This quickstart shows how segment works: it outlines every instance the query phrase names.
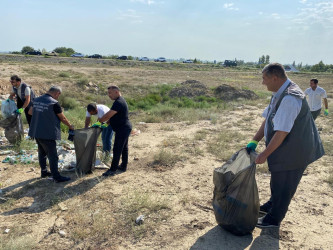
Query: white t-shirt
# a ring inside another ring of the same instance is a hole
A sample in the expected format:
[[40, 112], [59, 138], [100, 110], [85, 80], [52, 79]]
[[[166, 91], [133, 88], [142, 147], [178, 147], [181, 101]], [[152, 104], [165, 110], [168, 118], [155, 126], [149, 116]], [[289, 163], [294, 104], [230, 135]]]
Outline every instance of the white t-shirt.
[[[288, 95], [283, 98], [277, 111], [273, 119], [274, 132], [275, 131], [279, 131], [290, 132], [294, 124], [294, 122], [298, 115], [301, 109], [302, 105], [302, 100], [293, 96], [289, 95]], [[264, 111], [262, 115], [265, 118], [267, 118], [269, 105]], [[267, 130], [265, 127], [265, 137], [267, 137]]]
[[327, 98], [326, 91], [322, 88], [318, 86], [317, 87], [314, 91], [312, 88], [310, 88], [306, 89], [304, 93], [308, 96], [308, 101], [310, 109], [310, 111], [316, 111], [322, 108], [322, 98]]
[[[110, 110], [110, 108], [104, 105], [97, 104], [96, 107], [97, 105], [97, 117], [100, 118], [106, 113]], [[87, 110], [86, 113], [86, 117], [91, 117], [90, 113]]]
[[[25, 89], [25, 96], [30, 96], [31, 92], [30, 87], [27, 86]], [[17, 93], [20, 99], [23, 99], [21, 98], [21, 94], [22, 82], [19, 87], [17, 89]]]

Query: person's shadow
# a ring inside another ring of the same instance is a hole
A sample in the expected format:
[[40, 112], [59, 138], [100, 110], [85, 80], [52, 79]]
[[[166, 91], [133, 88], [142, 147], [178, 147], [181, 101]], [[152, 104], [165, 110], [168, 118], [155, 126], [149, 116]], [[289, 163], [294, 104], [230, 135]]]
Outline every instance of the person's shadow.
[[[34, 178], [5, 188], [3, 190], [4, 195], [3, 196], [3, 200], [11, 200], [9, 199], [17, 200], [21, 199], [25, 197], [31, 197], [34, 199], [33, 203], [29, 206], [18, 207], [8, 211], [3, 212], [2, 215], [6, 216], [18, 214], [23, 213], [39, 213], [44, 211], [50, 208], [59, 203], [74, 197], [81, 195], [85, 193], [103, 180], [103, 178], [99, 176], [91, 177], [87, 175], [85, 177], [76, 179], [74, 174], [71, 175], [72, 181], [61, 183], [56, 183], [47, 179]], [[70, 185], [73, 181], [73, 176], [77, 184], [73, 185]]]
[[234, 235], [218, 226], [216, 226], [209, 231], [205, 234], [199, 237], [192, 247], [189, 249], [194, 250], [238, 250], [248, 248], [253, 250], [266, 249], [275, 250], [279, 249], [279, 238], [274, 238], [264, 230], [263, 229], [261, 235], [254, 240], [252, 235], [238, 236]]

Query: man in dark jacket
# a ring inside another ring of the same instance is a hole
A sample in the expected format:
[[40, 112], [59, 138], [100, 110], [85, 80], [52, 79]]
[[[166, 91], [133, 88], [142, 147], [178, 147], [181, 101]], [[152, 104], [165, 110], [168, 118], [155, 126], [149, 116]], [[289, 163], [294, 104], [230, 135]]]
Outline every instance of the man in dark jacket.
[[[69, 122], [63, 113], [58, 101], [58, 99], [62, 91], [60, 87], [52, 86], [47, 93], [35, 99], [32, 107], [29, 112], [32, 116], [31, 124], [28, 135], [36, 139], [38, 146], [38, 152], [39, 162], [41, 169], [41, 177], [44, 178], [52, 175], [53, 179], [58, 182], [70, 181], [69, 177], [61, 176], [58, 170], [58, 156], [56, 146], [56, 140], [61, 140], [61, 135], [60, 122], [64, 123], [68, 127], [73, 130], [75, 128]], [[46, 156], [49, 160], [51, 173], [47, 171], [46, 162]]]
[[[114, 176], [117, 170], [124, 172], [127, 170], [128, 158], [128, 138], [132, 129], [132, 126], [129, 120], [128, 115], [128, 108], [127, 104], [125, 100], [121, 95], [119, 88], [114, 85], [109, 87], [108, 88], [108, 94], [110, 99], [115, 100], [111, 108], [103, 117], [99, 118], [99, 122], [104, 122], [109, 120], [110, 125], [115, 133], [115, 139], [113, 149], [113, 157], [110, 169], [103, 173], [103, 176]], [[122, 157], [122, 162], [120, 166], [119, 166], [120, 157]]]
[[292, 198], [302, 177], [303, 172], [309, 164], [315, 161], [324, 155], [324, 150], [316, 127], [304, 94], [297, 84], [294, 83], [288, 78], [282, 65], [277, 63], [266, 65], [262, 72], [263, 83], [273, 94], [270, 104], [265, 110], [263, 114], [264, 120], [260, 128], [252, 140], [247, 146], [248, 150], [254, 150], [261, 139], [265, 136], [266, 142], [266, 149], [257, 156], [256, 160], [256, 164], [263, 164], [267, 159], [269, 169], [271, 173], [271, 178], [270, 182], [271, 194], [270, 200], [260, 207], [260, 212], [267, 214], [258, 220], [257, 227], [263, 228], [268, 227], [278, 227], [285, 216]]
[[11, 99], [13, 99], [16, 95], [17, 99], [17, 113], [21, 113], [25, 112], [25, 114], [27, 121], [30, 127], [31, 119], [31, 115], [27, 114], [29, 110], [32, 105], [34, 98], [34, 93], [31, 88], [30, 86], [23, 82], [21, 82], [21, 78], [16, 75], [12, 75], [14, 76], [11, 76], [10, 81], [12, 85], [12, 91], [9, 97]]

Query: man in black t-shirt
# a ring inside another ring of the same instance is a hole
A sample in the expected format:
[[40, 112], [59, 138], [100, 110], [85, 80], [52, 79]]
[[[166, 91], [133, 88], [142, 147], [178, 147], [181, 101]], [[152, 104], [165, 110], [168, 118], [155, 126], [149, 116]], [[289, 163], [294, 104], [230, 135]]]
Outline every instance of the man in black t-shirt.
[[[110, 169], [103, 173], [103, 176], [114, 176], [117, 170], [124, 172], [127, 170], [128, 158], [128, 138], [132, 129], [132, 126], [129, 120], [128, 115], [128, 108], [127, 104], [125, 100], [121, 95], [119, 88], [114, 85], [109, 87], [108, 88], [108, 94], [110, 99], [115, 100], [110, 110], [102, 117], [98, 119], [101, 122], [109, 121], [113, 131], [115, 132], [115, 139], [113, 149], [113, 157]], [[123, 164], [119, 165], [120, 157], [122, 157], [122, 163]]]

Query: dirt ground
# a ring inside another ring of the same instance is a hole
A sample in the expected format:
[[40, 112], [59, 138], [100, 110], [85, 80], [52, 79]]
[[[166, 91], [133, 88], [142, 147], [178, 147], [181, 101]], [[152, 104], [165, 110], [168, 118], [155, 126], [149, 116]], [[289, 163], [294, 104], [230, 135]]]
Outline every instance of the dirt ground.
[[[184, 122], [174, 123], [144, 123], [136, 122], [133, 126], [141, 132], [129, 138], [130, 158], [127, 172], [108, 178], [100, 177], [104, 170], [96, 169], [92, 174], [81, 177], [72, 172], [62, 173], [73, 178], [69, 183], [54, 183], [46, 179], [40, 179], [37, 165], [12, 165], [0, 162], [0, 187], [2, 191], [0, 203], [0, 247], [10, 246], [15, 249], [182, 249], [333, 249], [333, 198], [332, 189], [327, 182], [333, 163], [332, 149], [322, 158], [309, 166], [290, 205], [286, 216], [278, 230], [255, 228], [252, 234], [243, 237], [235, 236], [220, 228], [216, 223], [211, 203], [213, 194], [213, 170], [223, 164], [210, 153], [208, 146], [216, 143], [214, 135], [233, 133], [241, 135], [236, 137], [225, 150], [232, 152], [239, 150], [239, 145], [245, 145], [252, 137], [262, 122], [261, 113], [265, 104], [255, 106], [240, 105], [233, 110], [221, 112], [216, 122], [204, 120], [193, 123]], [[184, 156], [172, 167], [154, 167], [152, 157], [162, 149], [170, 150], [174, 156]], [[269, 173], [258, 169], [256, 176], [261, 204], [269, 198]], [[327, 117], [321, 116], [316, 120], [323, 141], [331, 142], [333, 132], [331, 115]], [[13, 65], [1, 72], [1, 84], [5, 82], [5, 76], [19, 70], [18, 65]], [[135, 225], [134, 219], [141, 214], [145, 215], [144, 223], [140, 226]], [[136, 208], [135, 200], [145, 200], [149, 205]], [[196, 138], [197, 133], [204, 133], [206, 137]], [[263, 148], [262, 141], [258, 148], [259, 153]], [[124, 74], [124, 69], [113, 69]], [[211, 77], [219, 75], [213, 71]], [[5, 233], [5, 229], [10, 229], [9, 233]], [[7, 149], [2, 145], [1, 150]]]

